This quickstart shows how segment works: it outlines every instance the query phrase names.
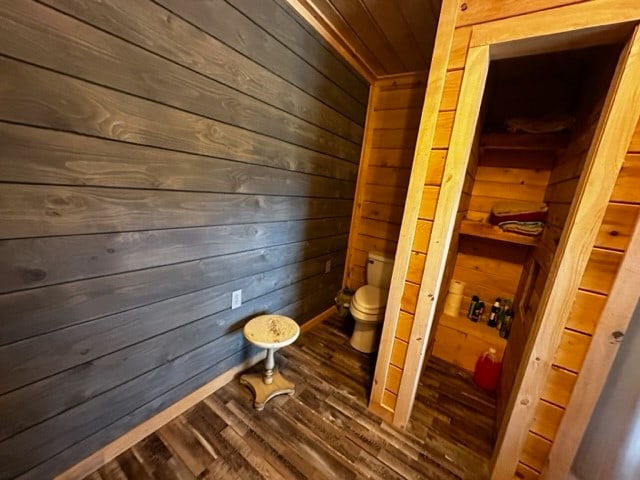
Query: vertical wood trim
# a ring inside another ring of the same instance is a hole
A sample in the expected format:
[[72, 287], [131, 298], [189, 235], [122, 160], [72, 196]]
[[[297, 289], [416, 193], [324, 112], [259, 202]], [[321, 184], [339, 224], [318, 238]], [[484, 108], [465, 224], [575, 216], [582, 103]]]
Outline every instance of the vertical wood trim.
[[552, 479], [565, 478], [568, 474], [581, 441], [621, 344], [612, 337], [613, 332], [625, 333], [639, 299], [637, 284], [640, 279], [640, 222], [636, 222], [635, 228], [612, 289], [591, 341], [589, 349], [581, 370], [587, 374], [579, 376], [564, 415], [561, 421], [545, 467], [542, 473], [542, 478]]
[[389, 366], [398, 317], [415, 234], [425, 180], [434, 139], [441, 100], [444, 90], [444, 85], [455, 26], [459, 0], [443, 0], [429, 76], [427, 84], [425, 100], [423, 107], [411, 174], [395, 259], [391, 285], [386, 308], [385, 317], [370, 399], [370, 409], [372, 404], [381, 405]]
[[352, 268], [353, 252], [355, 248], [360, 230], [360, 225], [362, 218], [362, 205], [365, 199], [366, 181], [368, 177], [368, 169], [375, 125], [374, 120], [376, 116], [374, 112], [374, 107], [377, 101], [379, 89], [375, 84], [370, 85], [367, 112], [365, 120], [364, 133], [357, 177], [355, 195], [350, 226], [346, 260], [342, 283], [343, 289], [347, 284], [348, 278]]
[[508, 417], [499, 432], [492, 462], [492, 479], [499, 480], [509, 478], [513, 475], [542, 391], [567, 319], [595, 241], [610, 197], [640, 113], [640, 42], [637, 27], [632, 38], [622, 54], [608, 93], [596, 131], [586, 159], [585, 165], [557, 252], [554, 258], [530, 334], [507, 408]]
[[375, 70], [367, 62], [355, 49], [348, 48], [349, 43], [340, 33], [335, 27], [330, 30], [331, 24], [314, 4], [312, 0], [305, 2], [318, 16], [324, 20], [325, 24], [321, 22], [306, 8], [302, 4], [299, 0], [285, 0], [293, 9], [321, 35], [323, 39], [333, 47], [359, 74], [363, 76], [368, 83], [372, 84], [376, 77]]
[[443, 279], [443, 273], [446, 267], [447, 253], [451, 245], [457, 217], [451, 212], [457, 212], [465, 179], [467, 166], [473, 146], [490, 60], [488, 47], [480, 47], [469, 50], [462, 84], [458, 111], [455, 119], [446, 163], [424, 269], [411, 333], [393, 421], [396, 426], [404, 427], [409, 419], [426, 353], [427, 342], [422, 340], [429, 338], [435, 314], [437, 299]]

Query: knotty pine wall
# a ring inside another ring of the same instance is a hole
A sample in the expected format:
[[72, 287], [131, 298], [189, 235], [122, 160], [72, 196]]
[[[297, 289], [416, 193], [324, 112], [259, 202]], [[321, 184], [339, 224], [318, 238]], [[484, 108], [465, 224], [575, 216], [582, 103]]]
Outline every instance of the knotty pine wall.
[[545, 462], [582, 365], [608, 295], [611, 289], [640, 212], [640, 196], [636, 187], [640, 173], [640, 122], [636, 130], [610, 200], [568, 320], [550, 372], [545, 390], [538, 402], [535, 418], [520, 458], [519, 472], [526, 478], [537, 478]]
[[[0, 364], [0, 478], [50, 478], [253, 354], [240, 333], [245, 321], [256, 314], [280, 311], [301, 323], [328, 308], [341, 285], [369, 87], [280, 0], [150, 1], [27, 0], [5, 3], [0, 12], [0, 145]], [[230, 311], [231, 291], [243, 290], [243, 306]], [[325, 261], [332, 260], [332, 270], [325, 275]]]
[[349, 248], [345, 285], [355, 290], [366, 283], [365, 270], [368, 252], [375, 251], [393, 258], [395, 255], [417, 135], [417, 131], [426, 89], [426, 72], [414, 72], [380, 79], [372, 83], [366, 129], [364, 136], [362, 154]]
[[[547, 403], [540, 402], [531, 433], [520, 457], [517, 473], [518, 478], [534, 479], [539, 477], [539, 469], [546, 458], [561, 418], [563, 409], [571, 395], [574, 384], [588, 346], [579, 335], [584, 331], [571, 326], [583, 322], [592, 333], [597, 322], [637, 218], [640, 201], [632, 189], [632, 184], [640, 178], [640, 124], [629, 149], [629, 154], [618, 179], [618, 184], [612, 197], [580, 289], [574, 308], [556, 357], [556, 365], [551, 369], [543, 397]], [[449, 145], [445, 125], [452, 125], [457, 97], [459, 83], [453, 81], [455, 75], [461, 77], [464, 69], [471, 31], [473, 25], [498, 19], [523, 15], [532, 11], [552, 9], [563, 5], [580, 2], [580, 0], [542, 0], [538, 2], [515, 2], [508, 5], [494, 0], [472, 0], [465, 2], [467, 8], [458, 12], [452, 47], [449, 57], [444, 96], [439, 113], [435, 142], [431, 155], [445, 155]], [[419, 286], [408, 279], [405, 283], [394, 347], [396, 361], [391, 362], [398, 371], [395, 375], [402, 374], [407, 343], [400, 340], [408, 337], [413, 321]], [[421, 212], [434, 211], [440, 183], [425, 185], [422, 198]], [[397, 391], [392, 388], [395, 384], [388, 375], [385, 384], [385, 393], [381, 402], [383, 407], [394, 411]], [[561, 368], [566, 362], [570, 362], [572, 369]], [[396, 349], [396, 345], [404, 346], [404, 350]], [[422, 228], [417, 224], [416, 233]]]

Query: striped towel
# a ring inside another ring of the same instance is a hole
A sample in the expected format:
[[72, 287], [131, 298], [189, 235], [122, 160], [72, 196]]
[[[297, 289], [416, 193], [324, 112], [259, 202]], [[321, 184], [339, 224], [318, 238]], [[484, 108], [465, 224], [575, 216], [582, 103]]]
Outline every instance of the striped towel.
[[510, 201], [506, 202], [499, 202], [493, 205], [489, 219], [490, 224], [499, 225], [504, 222], [541, 222], [545, 221], [548, 209], [546, 203], [515, 201]]
[[539, 235], [543, 232], [544, 228], [544, 222], [536, 221], [527, 222], [511, 221], [499, 223], [499, 227], [504, 231], [534, 237]]

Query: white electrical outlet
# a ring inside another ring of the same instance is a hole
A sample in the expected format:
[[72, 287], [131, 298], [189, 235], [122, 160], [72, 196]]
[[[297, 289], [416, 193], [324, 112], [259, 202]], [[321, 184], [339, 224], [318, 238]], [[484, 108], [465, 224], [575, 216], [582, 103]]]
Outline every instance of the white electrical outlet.
[[242, 290], [237, 290], [232, 292], [231, 309], [235, 309], [241, 306], [242, 304]]
[[325, 273], [329, 273], [331, 269], [331, 259], [330, 259], [325, 262]]

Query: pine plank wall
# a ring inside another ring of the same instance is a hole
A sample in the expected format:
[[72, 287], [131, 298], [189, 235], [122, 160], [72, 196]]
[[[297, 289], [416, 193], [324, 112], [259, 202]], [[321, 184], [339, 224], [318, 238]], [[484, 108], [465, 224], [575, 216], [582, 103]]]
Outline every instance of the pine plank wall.
[[[542, 395], [538, 402], [535, 418], [520, 456], [516, 478], [537, 479], [547, 458], [566, 405], [571, 395], [592, 335], [618, 269], [640, 211], [640, 199], [634, 186], [640, 172], [640, 125], [638, 125], [603, 221], [569, 319], [566, 326]], [[515, 2], [506, 6], [499, 1], [471, 0], [466, 2], [468, 8], [458, 14], [446, 79], [444, 95], [440, 109], [432, 156], [444, 157], [449, 146], [450, 126], [455, 112], [460, 82], [456, 79], [464, 70], [469, 41], [473, 25], [501, 18], [518, 16], [533, 10], [542, 10], [579, 2], [579, 0], [542, 0], [538, 2]], [[414, 281], [421, 275], [408, 276], [405, 283], [391, 361], [381, 405], [393, 411], [397, 397], [398, 378], [404, 367], [407, 337], [412, 325], [420, 285]], [[430, 231], [421, 226], [420, 221], [429, 222], [434, 218], [424, 214], [434, 211], [441, 182], [427, 182], [423, 191], [416, 236], [428, 245], [429, 235], [420, 235], [420, 231]], [[552, 177], [551, 183], [567, 183], [575, 188], [576, 175], [565, 177]], [[552, 192], [561, 204], [562, 195], [556, 189]], [[413, 254], [419, 253], [414, 243]]]
[[419, 122], [425, 93], [427, 72], [411, 72], [411, 73], [382, 77], [373, 83], [369, 100], [369, 110], [364, 139], [353, 223], [351, 229], [345, 283], [350, 289], [356, 289], [366, 283], [366, 262], [368, 253], [372, 251], [381, 253], [393, 259], [395, 255], [414, 152]]
[[[242, 337], [241, 328], [247, 318], [263, 312], [282, 312], [302, 323], [330, 306], [342, 280], [369, 87], [280, 0], [140, 1], [28, 0], [4, 3], [0, 13], [0, 321], [0, 478], [47, 478], [76, 462], [253, 354]], [[230, 311], [231, 291], [242, 288], [243, 306]], [[325, 273], [325, 261], [332, 260], [331, 272]]]

